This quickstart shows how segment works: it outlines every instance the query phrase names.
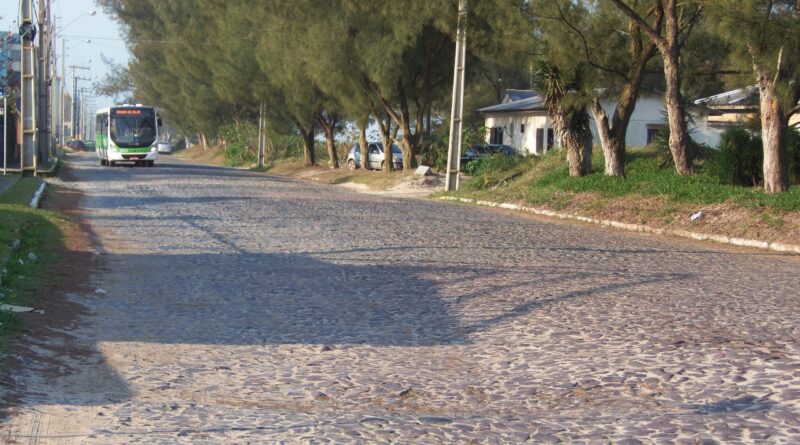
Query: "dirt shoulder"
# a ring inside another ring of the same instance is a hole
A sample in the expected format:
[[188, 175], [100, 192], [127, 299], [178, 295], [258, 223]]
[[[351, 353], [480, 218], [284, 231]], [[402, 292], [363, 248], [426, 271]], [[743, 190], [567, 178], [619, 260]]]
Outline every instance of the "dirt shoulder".
[[35, 373], [46, 379], [70, 373], [68, 363], [70, 358], [86, 356], [89, 352], [84, 345], [78, 344], [70, 334], [81, 321], [81, 316], [86, 314], [86, 308], [70, 299], [70, 295], [87, 291], [92, 270], [100, 267], [88, 227], [84, 222], [78, 205], [82, 194], [76, 189], [69, 187], [69, 172], [65, 168], [63, 186], [48, 186], [41, 204], [42, 209], [58, 212], [65, 217], [57, 224], [61, 234], [61, 242], [54, 246], [52, 254], [58, 259], [45, 275], [39, 278], [35, 287], [35, 300], [31, 303], [44, 312], [21, 314], [21, 328], [15, 336], [9, 339], [6, 350], [2, 351], [3, 361], [0, 371], [0, 419], [9, 415], [25, 394], [35, 392], [37, 388], [27, 388], [22, 377], [30, 373]]

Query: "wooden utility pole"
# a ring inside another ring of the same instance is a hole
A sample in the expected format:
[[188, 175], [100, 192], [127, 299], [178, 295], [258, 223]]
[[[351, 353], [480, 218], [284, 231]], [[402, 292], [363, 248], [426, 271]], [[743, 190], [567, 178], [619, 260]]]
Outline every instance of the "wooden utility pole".
[[451, 119], [448, 156], [446, 182], [445, 187], [447, 191], [458, 191], [459, 182], [460, 156], [463, 110], [464, 82], [466, 51], [467, 0], [459, 0], [456, 48], [454, 70], [454, 82], [451, 112]]

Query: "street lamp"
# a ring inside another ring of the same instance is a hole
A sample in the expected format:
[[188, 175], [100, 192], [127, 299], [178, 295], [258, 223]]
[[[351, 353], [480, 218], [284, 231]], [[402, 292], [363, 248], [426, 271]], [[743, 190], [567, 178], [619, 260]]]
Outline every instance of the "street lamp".
[[91, 10], [80, 15], [74, 19], [66, 25], [57, 30], [62, 33], [63, 33], [65, 29], [76, 22], [76, 21], [85, 16], [95, 16], [96, 14], [96, 10]]

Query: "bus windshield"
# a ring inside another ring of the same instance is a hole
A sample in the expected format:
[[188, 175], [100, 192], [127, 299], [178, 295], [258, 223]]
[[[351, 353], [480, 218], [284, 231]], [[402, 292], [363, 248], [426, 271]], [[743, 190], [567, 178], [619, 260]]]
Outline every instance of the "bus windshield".
[[157, 135], [156, 132], [155, 113], [152, 108], [128, 108], [124, 109], [116, 109], [111, 111], [110, 139], [116, 144], [123, 147], [148, 147], [154, 143]]

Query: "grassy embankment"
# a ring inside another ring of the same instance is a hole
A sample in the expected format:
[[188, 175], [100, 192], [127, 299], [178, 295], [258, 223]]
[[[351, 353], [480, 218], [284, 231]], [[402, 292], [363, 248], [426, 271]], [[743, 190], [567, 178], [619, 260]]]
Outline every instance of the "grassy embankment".
[[[498, 202], [511, 202], [587, 216], [662, 227], [669, 227], [735, 236], [800, 244], [800, 186], [793, 186], [789, 192], [771, 195], [766, 194], [759, 188], [723, 184], [714, 175], [709, 165], [698, 164], [696, 175], [686, 177], [678, 176], [672, 168], [661, 168], [658, 154], [653, 149], [631, 150], [627, 155], [626, 178], [616, 178], [603, 175], [603, 155], [597, 149], [594, 154], [594, 173], [584, 178], [570, 178], [562, 152], [552, 152], [540, 158], [530, 157], [512, 162], [501, 159], [493, 159], [483, 163], [474, 176], [462, 182], [462, 189], [454, 195]], [[705, 218], [693, 222], [688, 219], [691, 214], [701, 210], [705, 213]]]
[[[21, 306], [36, 306], [36, 292], [46, 280], [55, 279], [46, 275], [56, 261], [56, 248], [61, 242], [61, 227], [68, 222], [56, 212], [30, 208], [28, 205], [40, 183], [37, 178], [23, 178], [16, 181], [12, 187], [0, 196], [0, 263], [5, 260], [0, 273], [0, 303]], [[21, 330], [23, 315], [0, 311], [0, 350], [4, 349], [8, 338]]]

